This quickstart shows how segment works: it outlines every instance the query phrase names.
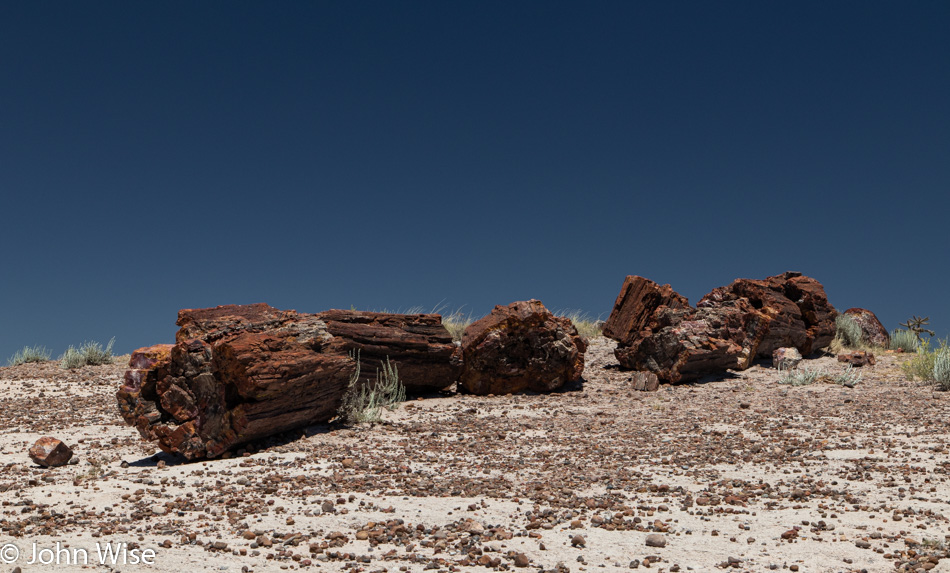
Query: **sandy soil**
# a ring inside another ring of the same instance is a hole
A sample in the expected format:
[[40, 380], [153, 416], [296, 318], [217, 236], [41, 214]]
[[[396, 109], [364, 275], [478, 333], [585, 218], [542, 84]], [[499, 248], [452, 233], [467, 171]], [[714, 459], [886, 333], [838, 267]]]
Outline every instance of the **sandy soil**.
[[[915, 570], [950, 571], [944, 543], [950, 533], [947, 432], [950, 396], [900, 374], [900, 355], [882, 355], [853, 389], [830, 383], [794, 387], [778, 384], [779, 374], [765, 365], [696, 384], [663, 387], [656, 393], [632, 392], [628, 374], [617, 369], [610, 341], [595, 340], [589, 352], [584, 384], [556, 394], [477, 397], [449, 392], [406, 402], [374, 426], [321, 425], [253, 445], [230, 459], [190, 463], [159, 453], [118, 417], [114, 395], [123, 370], [122, 364], [63, 371], [54, 363], [0, 369], [0, 563], [0, 570], [45, 571], [459, 571], [614, 571], [636, 569], [656, 571], [872, 571]], [[48, 434], [74, 447], [76, 463], [51, 470], [35, 466], [25, 453], [34, 440]], [[803, 365], [836, 373], [843, 368], [831, 358], [817, 358]], [[124, 552], [102, 566], [100, 553], [122, 547]], [[153, 564], [133, 563], [146, 549], [154, 552]], [[42, 562], [30, 565], [35, 547]]]

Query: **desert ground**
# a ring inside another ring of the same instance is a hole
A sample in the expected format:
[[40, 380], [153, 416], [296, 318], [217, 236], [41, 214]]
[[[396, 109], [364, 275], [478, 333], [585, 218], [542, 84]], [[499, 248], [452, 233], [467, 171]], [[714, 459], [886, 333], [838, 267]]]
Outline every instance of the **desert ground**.
[[[853, 389], [825, 381], [806, 386], [779, 385], [780, 374], [764, 361], [748, 370], [649, 392], [633, 391], [629, 373], [619, 370], [611, 341], [601, 338], [591, 341], [583, 383], [556, 393], [477, 397], [450, 391], [411, 398], [374, 425], [323, 424], [254, 444], [226, 459], [190, 463], [158, 451], [119, 418], [115, 396], [126, 362], [67, 371], [54, 362], [0, 368], [0, 571], [314, 571], [610, 571], [648, 569], [652, 571], [781, 570], [812, 572], [921, 570], [950, 571], [944, 543], [950, 532], [948, 422], [950, 395], [902, 375], [900, 354], [879, 355], [877, 365], [861, 368], [862, 380]], [[58, 437], [74, 449], [74, 462], [60, 468], [41, 469], [26, 454], [40, 436]], [[811, 357], [801, 365], [835, 374], [844, 368], [831, 357]]]

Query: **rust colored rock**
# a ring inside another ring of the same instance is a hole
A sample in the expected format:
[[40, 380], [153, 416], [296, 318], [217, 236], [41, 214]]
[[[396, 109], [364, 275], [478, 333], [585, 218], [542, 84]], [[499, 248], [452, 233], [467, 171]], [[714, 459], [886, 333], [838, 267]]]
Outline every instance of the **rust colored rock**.
[[828, 301], [822, 285], [816, 280], [796, 272], [788, 272], [761, 280], [738, 279], [728, 286], [716, 288], [700, 300], [696, 307], [715, 306], [724, 302], [741, 298], [748, 300], [756, 310], [768, 318], [767, 332], [757, 349], [757, 356], [770, 357], [775, 349], [783, 347], [795, 347], [805, 356], [829, 344], [834, 336], [836, 329], [834, 319], [838, 314]]
[[526, 391], [547, 392], [557, 389], [567, 383], [580, 380], [583, 370], [586, 344], [569, 319], [555, 316], [536, 300], [514, 302], [507, 306], [496, 306], [489, 315], [473, 323], [464, 331], [461, 346], [463, 368], [458, 382], [468, 391], [478, 395], [515, 393]]
[[771, 357], [774, 350], [783, 347], [794, 347], [804, 355], [828, 344], [834, 336], [836, 312], [829, 302], [820, 283], [799, 273], [789, 272], [762, 280], [739, 279], [728, 286], [715, 289], [700, 300], [695, 308], [666, 285], [662, 287], [642, 277], [628, 276], [604, 330], [605, 335], [619, 342], [615, 354], [623, 368], [655, 372], [660, 379], [675, 382], [696, 379], [704, 375], [731, 369], [741, 370], [749, 367], [756, 356]]
[[42, 437], [34, 443], [28, 452], [30, 458], [36, 463], [44, 467], [57, 467], [67, 464], [72, 457], [73, 453], [71, 449], [61, 441], [52, 437]]
[[755, 355], [755, 350], [765, 333], [766, 322], [745, 299], [724, 302], [720, 306], [696, 309], [674, 309], [663, 306], [656, 311], [649, 326], [629, 345], [619, 344], [615, 354], [623, 368], [653, 371], [660, 379], [675, 383], [699, 378], [707, 374], [733, 369], [741, 370], [749, 367]]
[[872, 353], [864, 351], [853, 351], [855, 352], [838, 354], [837, 359], [839, 362], [851, 364], [853, 366], [859, 367], [867, 365], [874, 365], [876, 362], [874, 355]]
[[797, 367], [803, 358], [800, 352], [795, 347], [782, 347], [773, 351], [772, 355], [773, 367], [780, 370], [791, 370]]
[[164, 451], [181, 454], [190, 459], [215, 457], [240, 444], [302, 426], [325, 422], [335, 416], [357, 365], [350, 352], [359, 350], [363, 380], [375, 380], [376, 358], [388, 356], [408, 388], [445, 387], [456, 381], [460, 366], [452, 360], [456, 348], [438, 315], [402, 315], [343, 311], [309, 314], [277, 310], [264, 304], [220, 306], [212, 309], [180, 310], [175, 345], [161, 345], [135, 350], [117, 397], [121, 416], [147, 439], [156, 441]]
[[648, 329], [653, 316], [661, 307], [668, 307], [672, 309], [684, 309], [689, 308], [688, 300], [674, 291], [669, 284], [659, 285], [653, 281], [639, 276], [632, 275], [626, 277], [611, 313], [603, 328], [603, 335], [624, 344], [629, 344], [640, 336], [641, 331]]
[[890, 344], [890, 336], [887, 330], [872, 311], [860, 308], [851, 308], [844, 311], [844, 314], [850, 316], [858, 325], [861, 329], [866, 342], [876, 347], [884, 348], [888, 348]]
[[632, 386], [634, 390], [652, 392], [659, 390], [659, 379], [653, 372], [643, 371], [632, 372], [631, 379]]

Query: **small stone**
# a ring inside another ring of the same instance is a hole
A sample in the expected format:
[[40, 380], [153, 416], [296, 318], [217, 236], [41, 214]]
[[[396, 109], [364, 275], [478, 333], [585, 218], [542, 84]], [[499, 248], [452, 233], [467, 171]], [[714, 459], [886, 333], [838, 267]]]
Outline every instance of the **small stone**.
[[72, 450], [61, 441], [52, 437], [41, 437], [29, 450], [29, 457], [36, 463], [44, 467], [56, 467], [64, 465], [68, 463], [73, 454]]
[[858, 540], [854, 544], [859, 548], [864, 549], [868, 549], [872, 546], [871, 545], [868, 541], [862, 540]]
[[531, 563], [527, 556], [523, 553], [517, 553], [514, 558], [514, 562], [515, 566], [521, 568], [526, 567]]
[[782, 347], [774, 350], [772, 354], [773, 367], [780, 370], [791, 370], [797, 367], [803, 358], [798, 349], [794, 347]]
[[583, 535], [578, 534], [571, 537], [571, 542], [572, 546], [577, 547], [586, 547], [586, 541]]
[[323, 513], [335, 513], [335, 507], [332, 501], [326, 501], [321, 504], [321, 509]]
[[341, 463], [344, 468], [349, 469], [353, 468], [355, 466], [355, 462], [354, 459], [350, 458], [345, 458], [347, 459], [343, 459]]
[[665, 536], [658, 534], [651, 534], [646, 537], [646, 546], [651, 547], [656, 547], [661, 548], [666, 546], [667, 540]]
[[370, 537], [368, 532], [364, 530], [361, 530], [356, 532], [355, 536], [357, 540], [366, 540]]

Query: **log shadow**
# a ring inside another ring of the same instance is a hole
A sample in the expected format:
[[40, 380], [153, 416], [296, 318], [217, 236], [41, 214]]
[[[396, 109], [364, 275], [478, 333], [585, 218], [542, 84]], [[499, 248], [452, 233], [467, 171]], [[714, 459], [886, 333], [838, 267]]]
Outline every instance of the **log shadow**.
[[[134, 461], [128, 462], [128, 467], [133, 468], [156, 468], [160, 462], [164, 462], [168, 466], [173, 466], [185, 464], [193, 462], [183, 456], [176, 454], [171, 454], [161, 451], [152, 455]], [[205, 461], [203, 460], [193, 460], [196, 461]]]

